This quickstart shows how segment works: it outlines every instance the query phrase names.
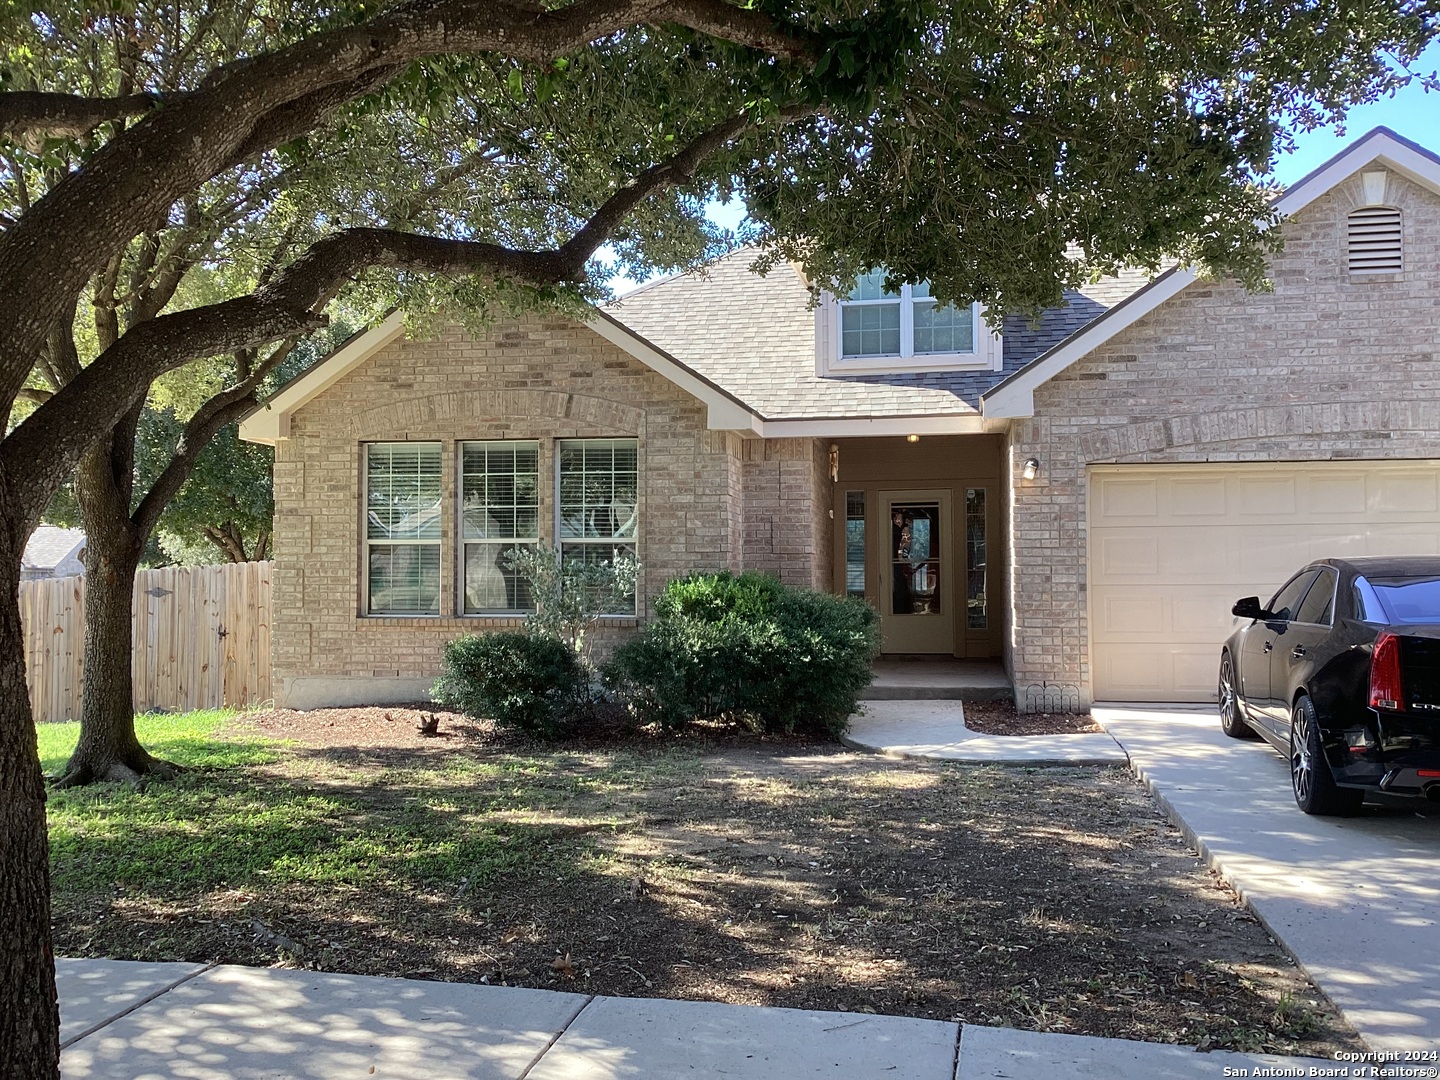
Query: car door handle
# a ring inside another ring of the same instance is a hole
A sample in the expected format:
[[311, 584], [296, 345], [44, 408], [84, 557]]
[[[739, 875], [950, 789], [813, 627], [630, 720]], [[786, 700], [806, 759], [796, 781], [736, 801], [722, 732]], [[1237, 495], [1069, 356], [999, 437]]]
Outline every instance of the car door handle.
[[1263, 652], [1268, 653], [1272, 651], [1274, 644], [1273, 640], [1271, 641], [1266, 641], [1263, 647]]
[[1301, 645], [1294, 648], [1291, 653], [1292, 659], [1302, 659], [1306, 654], [1305, 646]]

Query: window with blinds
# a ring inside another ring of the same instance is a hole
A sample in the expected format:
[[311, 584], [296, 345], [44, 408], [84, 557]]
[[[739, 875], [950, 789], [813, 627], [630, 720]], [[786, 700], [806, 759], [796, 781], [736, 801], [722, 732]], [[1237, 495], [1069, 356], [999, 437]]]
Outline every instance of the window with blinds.
[[1348, 217], [1348, 270], [1351, 275], [1397, 273], [1402, 270], [1402, 242], [1401, 211], [1397, 208], [1385, 206], [1367, 206], [1352, 211]]

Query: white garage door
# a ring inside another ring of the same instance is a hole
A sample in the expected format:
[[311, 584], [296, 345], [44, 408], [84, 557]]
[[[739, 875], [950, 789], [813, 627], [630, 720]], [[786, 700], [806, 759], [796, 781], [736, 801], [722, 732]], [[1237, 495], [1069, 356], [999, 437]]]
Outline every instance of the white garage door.
[[1308, 560], [1327, 557], [1440, 553], [1440, 461], [1416, 462], [1094, 467], [1090, 468], [1089, 571], [1093, 692], [1098, 701], [1214, 701], [1220, 646], [1236, 624], [1229, 609], [1238, 597], [1258, 594], [1263, 601]]

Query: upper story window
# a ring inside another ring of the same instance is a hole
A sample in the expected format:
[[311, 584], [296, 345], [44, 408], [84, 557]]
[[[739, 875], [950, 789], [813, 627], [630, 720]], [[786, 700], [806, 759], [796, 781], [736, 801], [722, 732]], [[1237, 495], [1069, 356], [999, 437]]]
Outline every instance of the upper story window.
[[899, 293], [884, 290], [884, 272], [874, 272], [859, 280], [850, 295], [841, 301], [841, 358], [846, 359], [964, 353], [974, 353], [975, 305], [961, 309], [940, 304], [931, 296], [928, 283], [901, 286]]
[[924, 370], [999, 369], [1001, 357], [1000, 338], [985, 326], [978, 303], [962, 307], [939, 303], [931, 293], [930, 284], [902, 285], [897, 292], [885, 289], [883, 268], [860, 277], [847, 297], [825, 296], [817, 315], [817, 349], [820, 374], [920, 371]]

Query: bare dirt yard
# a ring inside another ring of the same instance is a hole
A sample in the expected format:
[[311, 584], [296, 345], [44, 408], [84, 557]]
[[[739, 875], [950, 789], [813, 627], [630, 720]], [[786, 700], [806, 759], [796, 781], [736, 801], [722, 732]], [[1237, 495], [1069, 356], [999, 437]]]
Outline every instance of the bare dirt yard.
[[209, 763], [141, 792], [60, 792], [52, 799], [57, 949], [66, 955], [287, 965], [360, 973], [808, 1008], [870, 1011], [1053, 1031], [1320, 1056], [1360, 1046], [1358, 1039], [1224, 886], [1203, 867], [1130, 774], [1119, 768], [1022, 768], [888, 760], [803, 741], [765, 741], [725, 727], [679, 735], [605, 733], [543, 746], [442, 711], [437, 737], [418, 733], [421, 711], [399, 708], [241, 714], [212, 733]]

